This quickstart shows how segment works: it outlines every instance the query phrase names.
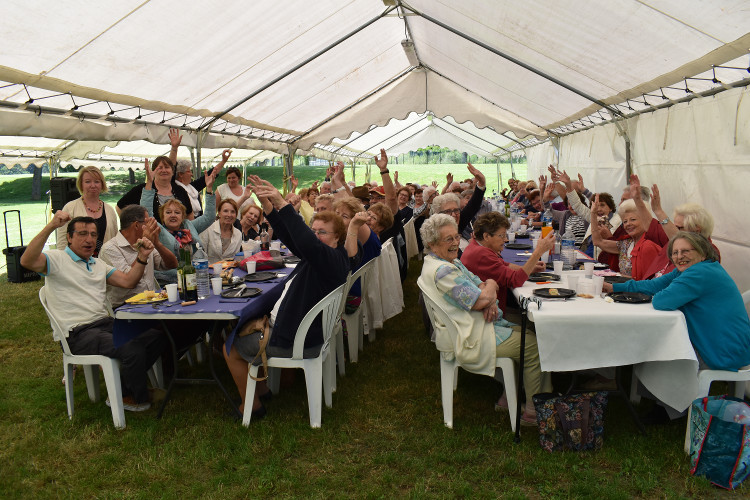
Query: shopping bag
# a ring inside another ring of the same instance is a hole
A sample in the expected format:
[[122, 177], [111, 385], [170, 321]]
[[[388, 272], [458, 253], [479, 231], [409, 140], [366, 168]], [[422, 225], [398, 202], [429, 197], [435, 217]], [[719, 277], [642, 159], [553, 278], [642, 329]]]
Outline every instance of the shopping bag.
[[690, 442], [691, 474], [704, 476], [714, 484], [729, 489], [734, 489], [746, 479], [750, 470], [750, 405], [742, 400], [723, 395], [699, 398], [692, 402], [691, 417], [689, 424]]
[[547, 393], [541, 393], [533, 396], [533, 400], [536, 411], [540, 443], [541, 447], [549, 452], [567, 450], [579, 451], [588, 450], [597, 450], [601, 448], [603, 443], [604, 415], [608, 401], [606, 392], [586, 392], [563, 396], [559, 394]]
[[242, 260], [240, 264], [240, 268], [247, 270], [247, 263], [252, 261], [256, 262], [256, 271], [285, 268], [282, 255], [276, 250], [271, 250], [269, 251], [262, 251], [255, 254]]

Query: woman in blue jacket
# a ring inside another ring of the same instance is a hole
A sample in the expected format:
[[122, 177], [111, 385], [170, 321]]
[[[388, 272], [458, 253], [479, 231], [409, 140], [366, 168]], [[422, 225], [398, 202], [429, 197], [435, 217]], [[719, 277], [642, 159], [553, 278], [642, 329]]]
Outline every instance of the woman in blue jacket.
[[690, 338], [698, 356], [701, 368], [735, 371], [750, 364], [750, 321], [741, 295], [735, 283], [718, 261], [713, 245], [699, 233], [680, 231], [668, 243], [668, 254], [676, 268], [671, 272], [654, 280], [633, 281], [610, 285], [605, 283], [607, 291], [642, 292], [653, 296], [652, 305], [657, 310], [679, 310], [684, 313]]

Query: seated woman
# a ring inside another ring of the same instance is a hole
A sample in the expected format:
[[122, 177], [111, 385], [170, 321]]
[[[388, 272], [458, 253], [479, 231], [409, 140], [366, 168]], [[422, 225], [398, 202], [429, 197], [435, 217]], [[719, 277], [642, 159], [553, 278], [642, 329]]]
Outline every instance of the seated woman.
[[[362, 249], [360, 261], [351, 267], [352, 273], [356, 272], [361, 266], [380, 255], [381, 251], [381, 242], [376, 233], [367, 224], [369, 217], [362, 204], [358, 199], [351, 197], [338, 200], [334, 204], [334, 212], [341, 217], [347, 230], [347, 235], [351, 233], [356, 234], [358, 246]], [[353, 313], [359, 305], [361, 298], [361, 285], [359, 280], [353, 284], [347, 299], [347, 314]]]
[[669, 274], [646, 281], [630, 281], [618, 284], [604, 283], [605, 292], [620, 291], [645, 293], [653, 296], [652, 305], [657, 310], [679, 310], [684, 314], [690, 339], [696, 351], [702, 368], [733, 371], [750, 364], [750, 323], [743, 299], [735, 283], [718, 261], [712, 245], [703, 235], [695, 232], [679, 231], [668, 242], [668, 252], [675, 267]]
[[[677, 206], [674, 210], [673, 220], [670, 219], [661, 207], [660, 196], [658, 187], [655, 183], [652, 188], [651, 206], [655, 216], [660, 221], [667, 236], [671, 238], [680, 231], [687, 231], [702, 234], [712, 245], [717, 261], [721, 263], [721, 256], [718, 249], [711, 240], [714, 224], [713, 217], [703, 206], [693, 203], [689, 203]], [[660, 253], [646, 271], [646, 278], [657, 277], [670, 273], [675, 267], [668, 254], [668, 245], [664, 245]], [[648, 213], [648, 209], [645, 204], [635, 201], [642, 213]]]
[[[307, 227], [303, 220], [272, 185], [256, 176], [250, 176], [250, 181], [268, 219], [280, 240], [301, 260], [287, 279], [283, 292], [270, 313], [270, 323], [273, 329], [266, 351], [269, 357], [291, 357], [295, 335], [302, 319], [311, 308], [329, 293], [345, 282], [350, 269], [349, 258], [345, 246], [346, 229], [342, 218], [330, 211], [322, 212], [314, 215], [311, 228]], [[259, 334], [253, 334], [234, 338], [232, 345], [223, 350], [226, 361], [242, 399], [240, 411], [244, 411], [246, 386], [248, 373], [248, 362], [254, 359], [259, 349]], [[305, 348], [311, 355], [320, 352], [323, 336], [321, 319], [317, 318], [311, 326], [306, 338]], [[259, 382], [252, 405], [253, 419], [262, 418], [266, 412], [258, 396], [269, 393], [265, 382]]]
[[521, 286], [532, 272], [541, 272], [546, 270], [546, 264], [540, 261], [541, 255], [555, 247], [555, 236], [552, 232], [545, 238], [540, 238], [536, 248], [523, 266], [505, 262], [501, 256], [507, 237], [507, 230], [511, 226], [506, 217], [497, 212], [489, 212], [478, 217], [474, 224], [474, 236], [461, 256], [461, 261], [466, 268], [482, 280], [493, 279], [498, 285], [497, 298], [501, 309], [505, 314], [508, 289]]
[[232, 199], [224, 199], [219, 202], [219, 206], [217, 206], [218, 218], [215, 222], [200, 234], [201, 239], [205, 244], [205, 249], [210, 264], [222, 260], [233, 259], [236, 253], [240, 251], [242, 240], [242, 232], [233, 225], [237, 217], [237, 203]]
[[[160, 225], [162, 229], [159, 233], [159, 240], [174, 253], [179, 261], [179, 248], [186, 244], [190, 244], [194, 253], [198, 242], [205, 249], [205, 244], [200, 239], [199, 234], [211, 225], [215, 219], [215, 211], [213, 191], [213, 185], [217, 171], [206, 176], [206, 200], [203, 214], [193, 220], [188, 220], [186, 206], [176, 199], [170, 199], [160, 205], [158, 214], [161, 221]], [[153, 210], [156, 189], [151, 189], [151, 185], [148, 181], [141, 190], [140, 205], [146, 208], [149, 216], [154, 217]], [[155, 277], [161, 285], [177, 282], [177, 269], [163, 271], [155, 271]]]
[[260, 235], [264, 229], [268, 232], [270, 239], [273, 239], [273, 231], [264, 220], [262, 209], [256, 205], [249, 205], [242, 208], [240, 221], [241, 225], [242, 241], [256, 240], [260, 240]]
[[[439, 350], [453, 352], [464, 368], [475, 373], [493, 376], [495, 371], [495, 361], [497, 357], [508, 357], [518, 361], [521, 336], [520, 328], [505, 320], [497, 303], [497, 283], [492, 279], [482, 281], [468, 270], [457, 258], [460, 237], [454, 218], [445, 214], [436, 214], [429, 218], [421, 227], [422, 238], [430, 253], [425, 257], [421, 274], [422, 278], [430, 289], [430, 295], [441, 297], [442, 304], [457, 324], [461, 339], [449, 339], [444, 331], [436, 329], [436, 344]], [[522, 425], [537, 425], [532, 400], [534, 394], [551, 391], [550, 377], [542, 375], [535, 335], [527, 334], [525, 348], [524, 379], [527, 405], [521, 419]], [[504, 394], [498, 405], [502, 407], [505, 400]]]
[[[633, 200], [625, 200], [619, 205], [618, 212], [622, 221], [622, 226], [629, 237], [621, 240], [607, 240], [603, 239], [600, 231], [592, 231], [592, 238], [593, 244], [606, 252], [619, 256], [619, 270], [622, 275], [631, 277], [636, 280], [647, 279], [646, 271], [657, 256], [661, 249], [659, 245], [644, 237], [650, 223], [650, 219], [644, 221], [639, 212]], [[592, 210], [591, 220], [592, 226], [597, 224], [597, 217]], [[599, 196], [595, 195], [594, 206], [599, 206]]]

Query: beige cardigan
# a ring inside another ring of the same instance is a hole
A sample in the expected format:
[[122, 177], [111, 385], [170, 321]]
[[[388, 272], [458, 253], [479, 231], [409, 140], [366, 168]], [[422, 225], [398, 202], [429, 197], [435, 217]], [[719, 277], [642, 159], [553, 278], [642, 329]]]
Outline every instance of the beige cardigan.
[[200, 234], [200, 238], [205, 246], [204, 251], [205, 249], [210, 265], [220, 260], [233, 259], [236, 253], [241, 252], [242, 234], [235, 226], [233, 228], [231, 241], [225, 252], [222, 252], [221, 233], [220, 222], [217, 220], [204, 231]]
[[[107, 224], [103, 240], [103, 244], [116, 236], [118, 232], [119, 222], [118, 216], [114, 208], [110, 205], [103, 202], [104, 211], [106, 218]], [[81, 197], [77, 199], [69, 202], [61, 209], [69, 214], [71, 218], [85, 216], [89, 216]], [[63, 250], [67, 247], [67, 224], [56, 230], [56, 249]]]

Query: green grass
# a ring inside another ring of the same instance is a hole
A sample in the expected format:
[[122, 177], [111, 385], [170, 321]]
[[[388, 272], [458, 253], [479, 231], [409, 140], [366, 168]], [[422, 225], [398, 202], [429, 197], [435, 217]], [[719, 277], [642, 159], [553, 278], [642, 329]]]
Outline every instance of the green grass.
[[[372, 498], [410, 497], [415, 498], [712, 498], [733, 495], [689, 475], [688, 460], [682, 450], [685, 419], [651, 429], [647, 437], [640, 436], [620, 400], [612, 400], [606, 415], [604, 448], [599, 452], [549, 454], [539, 448], [535, 428], [522, 428], [522, 443], [514, 444], [507, 415], [492, 411], [500, 390], [492, 378], [460, 372], [454, 403], [454, 430], [442, 425], [438, 353], [425, 335], [416, 301], [419, 262], [414, 259], [404, 289], [406, 311], [387, 322], [374, 343], [367, 343], [358, 363], [346, 365], [347, 375], [339, 379], [332, 409], [324, 408], [322, 429], [310, 430], [302, 373], [268, 405], [268, 417], [245, 428], [229, 419], [225, 403], [216, 388], [199, 386], [178, 387], [161, 420], [155, 420], [155, 409], [141, 414], [126, 413], [127, 429], [115, 431], [110, 412], [103, 402], [89, 402], [83, 376], [75, 378], [75, 416], [67, 419], [60, 349], [52, 340], [49, 325], [36, 296], [42, 282], [11, 284], [0, 277], [0, 433], [0, 498], [193, 498], [257, 498], [261, 497]], [[222, 359], [215, 359], [227, 386], [233, 387]], [[567, 377], [555, 375], [556, 387], [566, 387]], [[205, 364], [191, 370], [196, 374], [206, 374]]]

